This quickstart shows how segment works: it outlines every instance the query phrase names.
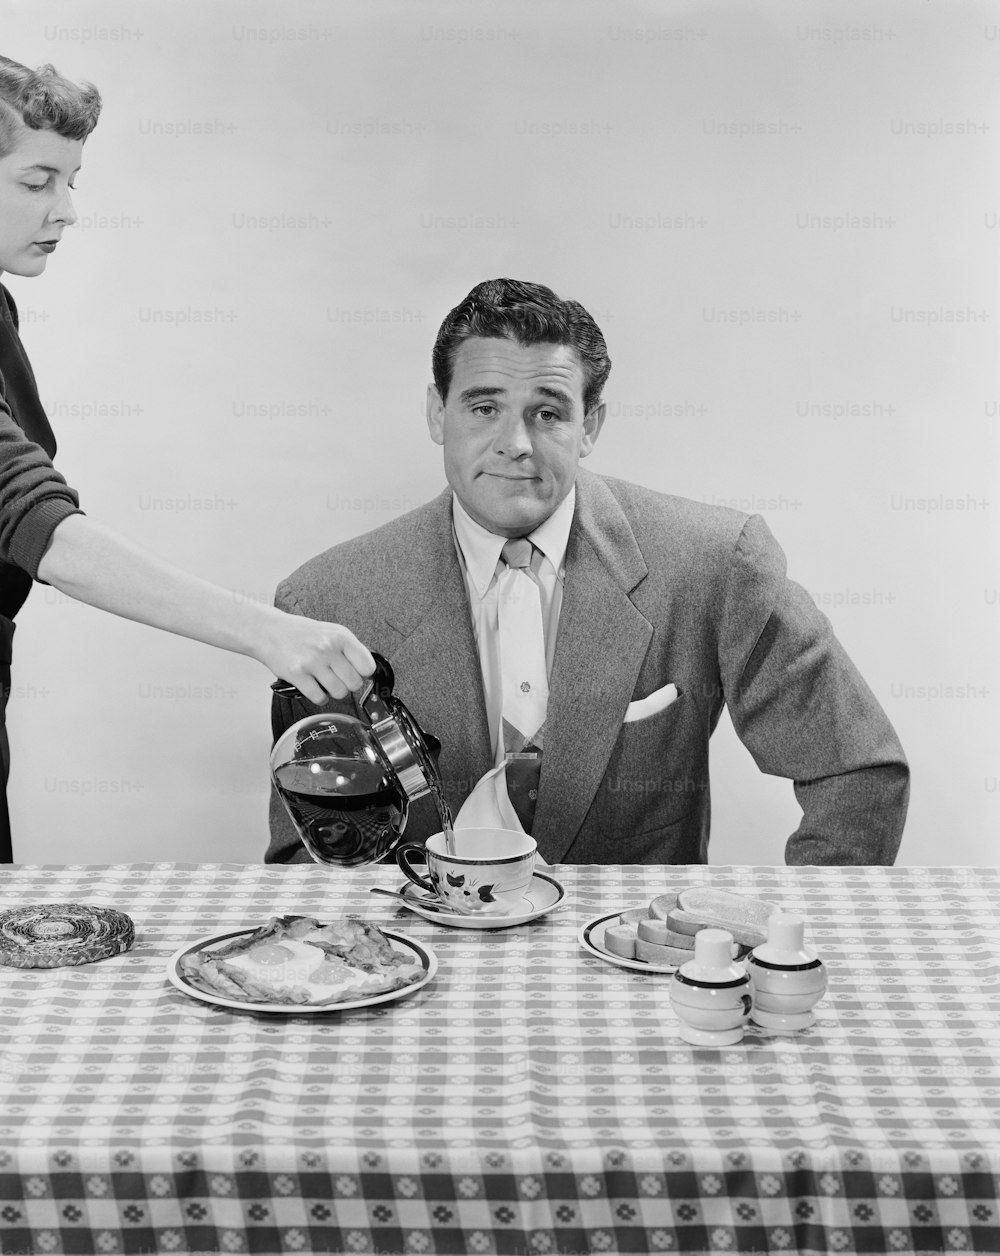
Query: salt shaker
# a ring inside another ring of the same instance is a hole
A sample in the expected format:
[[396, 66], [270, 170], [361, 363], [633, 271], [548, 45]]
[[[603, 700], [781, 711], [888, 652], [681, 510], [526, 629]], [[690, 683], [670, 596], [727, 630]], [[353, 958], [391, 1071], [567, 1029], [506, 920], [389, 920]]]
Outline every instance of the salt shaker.
[[733, 937], [727, 930], [704, 928], [695, 935], [694, 959], [686, 963], [675, 973], [670, 989], [671, 1002], [679, 1023], [678, 1033], [683, 1040], [694, 1045], [727, 1046], [741, 1041], [751, 1010], [750, 979], [742, 964], [734, 962], [732, 955]]
[[752, 1019], [759, 1025], [777, 1033], [790, 1033], [811, 1026], [815, 1020], [813, 1008], [824, 996], [827, 986], [826, 969], [814, 952], [804, 946], [804, 922], [801, 917], [787, 913], [775, 912], [768, 919], [768, 942], [753, 949], [747, 960], [747, 970], [751, 978], [753, 993]]

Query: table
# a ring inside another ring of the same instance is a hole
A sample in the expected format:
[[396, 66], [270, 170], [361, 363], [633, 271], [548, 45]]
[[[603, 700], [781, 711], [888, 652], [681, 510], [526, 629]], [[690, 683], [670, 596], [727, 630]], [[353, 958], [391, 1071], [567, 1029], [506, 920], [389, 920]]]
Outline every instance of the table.
[[[512, 929], [484, 932], [443, 928], [367, 893], [369, 885], [399, 886], [400, 874], [386, 867], [343, 874], [314, 866], [150, 865], [6, 868], [0, 877], [0, 909], [24, 902], [87, 902], [119, 907], [135, 920], [138, 940], [129, 954], [78, 968], [0, 971], [0, 1251], [7, 1253], [337, 1252], [342, 1253], [923, 1252], [1000, 1250], [1000, 870], [964, 868], [554, 867], [569, 896], [551, 915]], [[814, 1027], [790, 1038], [751, 1027], [741, 1045], [719, 1049], [689, 1047], [677, 1037], [666, 976], [630, 972], [584, 954], [576, 938], [580, 925], [603, 911], [642, 903], [669, 889], [702, 882], [760, 895], [807, 914], [809, 938], [829, 966], [830, 987]], [[351, 1012], [280, 1017], [226, 1011], [185, 997], [164, 980], [166, 958], [192, 938], [292, 911], [332, 919], [351, 909], [433, 947], [440, 969], [428, 987], [399, 1002]]]

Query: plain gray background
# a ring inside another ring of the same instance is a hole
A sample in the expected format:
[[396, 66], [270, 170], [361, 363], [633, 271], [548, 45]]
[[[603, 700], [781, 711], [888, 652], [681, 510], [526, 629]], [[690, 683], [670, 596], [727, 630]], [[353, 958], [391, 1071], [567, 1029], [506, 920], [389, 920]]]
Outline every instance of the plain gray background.
[[[422, 503], [444, 485], [439, 455], [422, 421], [431, 347], [439, 320], [478, 280], [502, 274], [542, 282], [585, 303], [603, 327], [613, 359], [606, 428], [588, 467], [691, 497], [761, 512], [893, 719], [913, 763], [913, 799], [901, 863], [994, 863], [1000, 794], [996, 645], [1000, 606], [997, 524], [997, 263], [1000, 7], [996, 3], [774, 0], [463, 3], [324, 0], [1, 1], [2, 52], [98, 83], [106, 105], [78, 182], [79, 224], [39, 280], [11, 279], [29, 351], [60, 441], [59, 464], [94, 516], [248, 600], [270, 601], [276, 581], [311, 554]], [[14, 855], [22, 862], [188, 859], [258, 861], [266, 843], [269, 676], [256, 663], [110, 618], [39, 587], [19, 620], [12, 706]], [[777, 863], [799, 813], [788, 783], [762, 778], [726, 724], [713, 741], [713, 863]]]

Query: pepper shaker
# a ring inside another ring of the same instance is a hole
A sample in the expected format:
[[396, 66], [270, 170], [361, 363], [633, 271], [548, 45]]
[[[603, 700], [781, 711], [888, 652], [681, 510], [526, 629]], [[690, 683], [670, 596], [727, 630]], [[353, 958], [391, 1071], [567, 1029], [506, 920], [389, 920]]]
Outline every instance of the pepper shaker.
[[741, 1041], [751, 1010], [750, 979], [744, 967], [732, 959], [733, 936], [727, 930], [706, 928], [696, 933], [694, 959], [684, 964], [675, 974], [670, 989], [671, 1002], [679, 1023], [678, 1033], [683, 1040], [694, 1045], [727, 1046]]
[[757, 1024], [778, 1033], [790, 1033], [811, 1026], [815, 1020], [813, 1008], [824, 996], [827, 986], [826, 968], [813, 951], [804, 946], [804, 921], [800, 916], [777, 912], [768, 919], [768, 941], [753, 950], [747, 960], [747, 970], [751, 978], [753, 997], [752, 1019]]

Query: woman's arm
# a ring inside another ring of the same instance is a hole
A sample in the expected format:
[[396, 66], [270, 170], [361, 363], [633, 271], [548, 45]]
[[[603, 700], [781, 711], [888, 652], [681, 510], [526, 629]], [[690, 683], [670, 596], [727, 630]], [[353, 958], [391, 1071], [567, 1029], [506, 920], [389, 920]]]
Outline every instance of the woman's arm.
[[37, 577], [77, 600], [139, 622], [255, 658], [278, 677], [294, 684], [311, 702], [322, 703], [328, 695], [337, 699], [359, 689], [375, 667], [368, 649], [349, 630], [341, 625], [316, 621], [238, 599], [234, 593], [181, 571], [84, 515], [75, 513], [59, 522], [37, 569]]

